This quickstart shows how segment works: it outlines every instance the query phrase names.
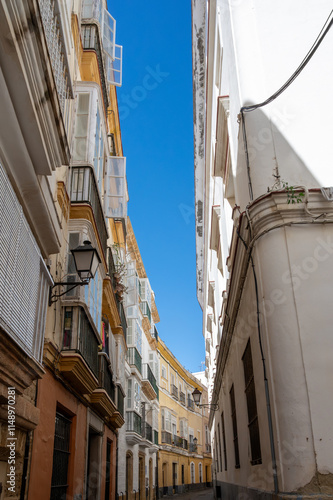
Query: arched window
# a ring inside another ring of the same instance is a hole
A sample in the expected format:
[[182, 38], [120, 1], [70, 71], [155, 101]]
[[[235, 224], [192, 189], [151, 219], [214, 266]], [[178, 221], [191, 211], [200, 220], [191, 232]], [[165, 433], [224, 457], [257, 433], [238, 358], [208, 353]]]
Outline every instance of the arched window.
[[202, 463], [199, 463], [199, 482], [202, 483]]
[[195, 482], [195, 466], [193, 462], [192, 461], [190, 466], [191, 476], [191, 484], [194, 484]]

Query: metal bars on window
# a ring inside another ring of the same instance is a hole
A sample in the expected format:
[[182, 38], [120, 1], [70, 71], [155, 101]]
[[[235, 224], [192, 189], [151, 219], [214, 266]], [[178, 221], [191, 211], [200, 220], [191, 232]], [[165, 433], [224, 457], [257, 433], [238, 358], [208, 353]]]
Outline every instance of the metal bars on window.
[[56, 413], [55, 424], [54, 449], [53, 454], [53, 468], [51, 486], [51, 491], [50, 500], [60, 500], [66, 497], [67, 488], [68, 486], [67, 482], [68, 466], [70, 451], [70, 431], [71, 421], [59, 412]]
[[237, 421], [236, 409], [235, 400], [234, 390], [234, 386], [233, 384], [230, 391], [231, 413], [233, 428], [233, 440], [234, 444], [235, 460], [235, 468], [240, 468], [239, 448], [238, 443]]

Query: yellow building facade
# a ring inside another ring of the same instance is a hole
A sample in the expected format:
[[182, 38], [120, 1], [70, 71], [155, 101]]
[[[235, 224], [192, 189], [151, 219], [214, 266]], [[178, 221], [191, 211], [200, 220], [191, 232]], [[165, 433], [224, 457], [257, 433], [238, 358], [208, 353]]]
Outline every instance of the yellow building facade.
[[202, 383], [183, 367], [160, 338], [158, 344], [160, 375], [160, 404], [159, 427], [159, 443], [160, 447], [158, 461], [158, 482], [160, 496], [180, 493], [193, 489], [203, 488], [211, 485], [212, 478], [211, 473], [211, 453], [210, 436], [208, 426], [208, 409], [196, 407], [193, 400], [192, 393], [196, 387], [202, 392], [202, 403], [208, 403], [207, 389]]

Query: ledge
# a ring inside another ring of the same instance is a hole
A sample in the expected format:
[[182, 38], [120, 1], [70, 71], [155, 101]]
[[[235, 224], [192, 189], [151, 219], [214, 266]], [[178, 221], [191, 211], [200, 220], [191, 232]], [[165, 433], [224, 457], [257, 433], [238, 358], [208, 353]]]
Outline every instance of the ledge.
[[75, 389], [82, 394], [90, 394], [98, 387], [98, 380], [93, 374], [81, 355], [75, 352], [61, 352], [59, 361], [58, 368], [64, 378], [71, 383], [74, 389]]
[[148, 380], [142, 380], [142, 390], [146, 396], [149, 400], [153, 400], [157, 398], [157, 395], [151, 384]]

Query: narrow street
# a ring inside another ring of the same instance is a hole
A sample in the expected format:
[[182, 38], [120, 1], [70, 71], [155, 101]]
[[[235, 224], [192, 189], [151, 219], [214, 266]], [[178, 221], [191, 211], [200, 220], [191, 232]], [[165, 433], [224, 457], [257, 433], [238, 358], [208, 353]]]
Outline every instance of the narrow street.
[[214, 496], [213, 488], [207, 488], [203, 490], [193, 491], [193, 490], [183, 494], [178, 494], [174, 495], [174, 497], [179, 498], [183, 500], [194, 500], [198, 499], [203, 500], [213, 500]]

